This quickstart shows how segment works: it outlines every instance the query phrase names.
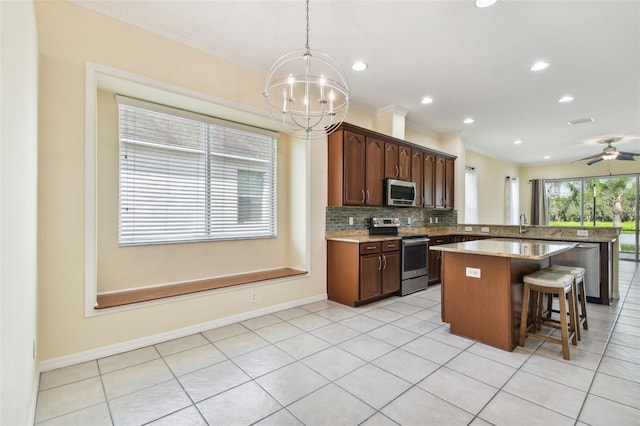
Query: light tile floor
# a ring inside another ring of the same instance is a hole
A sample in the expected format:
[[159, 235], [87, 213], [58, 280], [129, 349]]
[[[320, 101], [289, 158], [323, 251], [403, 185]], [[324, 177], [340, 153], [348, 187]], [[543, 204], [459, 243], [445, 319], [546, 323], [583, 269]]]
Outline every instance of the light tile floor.
[[640, 425], [640, 264], [620, 262], [620, 299], [611, 306], [588, 304], [589, 330], [583, 331], [578, 347], [570, 347], [571, 361], [563, 360], [560, 346], [528, 338], [525, 346], [508, 353], [449, 333], [447, 324], [440, 322], [440, 289], [439, 285], [409, 296], [388, 299], [355, 309], [325, 301], [287, 310], [118, 355], [42, 373], [36, 413], [37, 425], [215, 425], [428, 425], [613, 425]]

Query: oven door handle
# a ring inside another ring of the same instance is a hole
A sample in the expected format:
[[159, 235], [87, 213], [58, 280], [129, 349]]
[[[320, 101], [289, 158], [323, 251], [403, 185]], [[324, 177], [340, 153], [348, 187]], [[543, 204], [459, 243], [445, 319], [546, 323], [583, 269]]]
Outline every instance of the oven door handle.
[[428, 238], [417, 238], [419, 239], [414, 239], [402, 240], [402, 244], [405, 246], [421, 245], [429, 242], [431, 240]]

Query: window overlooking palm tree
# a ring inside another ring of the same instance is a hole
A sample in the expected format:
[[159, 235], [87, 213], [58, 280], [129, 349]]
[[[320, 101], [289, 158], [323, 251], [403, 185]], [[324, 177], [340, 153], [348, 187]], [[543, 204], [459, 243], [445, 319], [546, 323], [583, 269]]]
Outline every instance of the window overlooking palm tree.
[[621, 258], [625, 257], [638, 258], [638, 213], [640, 209], [638, 205], [638, 182], [640, 175], [623, 176], [548, 180], [546, 184], [548, 199], [549, 225], [556, 226], [574, 226], [621, 227], [620, 244]]

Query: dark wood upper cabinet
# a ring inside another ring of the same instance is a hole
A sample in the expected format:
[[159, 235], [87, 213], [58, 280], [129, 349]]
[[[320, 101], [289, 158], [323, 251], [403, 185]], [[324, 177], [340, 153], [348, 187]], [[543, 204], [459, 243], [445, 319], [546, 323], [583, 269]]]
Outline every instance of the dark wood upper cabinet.
[[424, 201], [423, 203], [424, 207], [435, 208], [435, 184], [434, 180], [435, 172], [435, 154], [429, 153], [425, 153], [423, 157], [423, 183], [424, 181], [423, 190]]
[[445, 161], [445, 165], [444, 198], [444, 207], [451, 210], [454, 206], [455, 168], [454, 159], [446, 158]]
[[407, 147], [408, 146], [399, 145], [398, 152], [399, 179], [404, 180], [411, 180], [411, 148]]
[[445, 158], [436, 155], [435, 161], [434, 182], [435, 204], [435, 208], [445, 208], [444, 198], [445, 200]]
[[365, 137], [358, 134], [346, 131], [344, 134], [344, 204], [349, 205], [364, 205], [365, 199], [364, 186], [365, 188], [365, 156], [366, 150]]
[[386, 178], [405, 180], [411, 180], [411, 147], [389, 142], [385, 142], [384, 176]]
[[383, 176], [384, 160], [384, 141], [370, 137], [366, 137], [366, 152], [365, 159], [366, 163], [365, 180], [365, 204], [372, 206], [383, 206], [383, 194], [384, 180]]
[[384, 178], [391, 178], [416, 182], [417, 188], [417, 206], [431, 208], [453, 208], [454, 196], [454, 170], [455, 158], [442, 153], [432, 151], [406, 142], [346, 123], [344, 123], [328, 136], [328, 206], [384, 206]]
[[384, 177], [387, 178], [398, 179], [399, 174], [398, 157], [398, 150], [399, 146], [395, 143], [385, 142], [384, 173]]
[[416, 190], [417, 194], [416, 201], [416, 207], [422, 207], [424, 204], [424, 195], [423, 190], [424, 184], [423, 165], [423, 161], [424, 153], [418, 150], [412, 149], [411, 152], [411, 181], [416, 183]]
[[383, 206], [383, 200], [384, 141], [345, 129], [339, 129], [329, 135], [328, 160], [328, 206]]

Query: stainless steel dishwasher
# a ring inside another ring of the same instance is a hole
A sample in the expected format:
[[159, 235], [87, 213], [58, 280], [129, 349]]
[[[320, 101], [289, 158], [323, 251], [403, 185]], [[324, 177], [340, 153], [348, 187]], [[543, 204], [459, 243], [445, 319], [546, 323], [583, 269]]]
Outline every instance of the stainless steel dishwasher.
[[584, 279], [586, 296], [589, 302], [593, 302], [603, 304], [608, 304], [608, 300], [603, 302], [600, 292], [600, 248], [599, 244], [585, 243], [579, 243], [575, 248], [557, 255], [550, 257], [551, 264], [574, 266], [579, 266], [585, 269], [585, 275]]

